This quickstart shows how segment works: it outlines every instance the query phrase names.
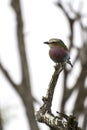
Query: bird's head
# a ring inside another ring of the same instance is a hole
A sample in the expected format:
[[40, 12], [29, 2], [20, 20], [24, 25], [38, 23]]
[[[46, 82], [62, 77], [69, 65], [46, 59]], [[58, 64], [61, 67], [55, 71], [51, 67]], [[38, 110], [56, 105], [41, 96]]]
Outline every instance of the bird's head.
[[66, 49], [67, 49], [66, 45], [64, 43], [61, 39], [53, 38], [48, 41], [44, 42], [44, 44], [47, 44], [51, 47], [57, 46], [64, 47]]

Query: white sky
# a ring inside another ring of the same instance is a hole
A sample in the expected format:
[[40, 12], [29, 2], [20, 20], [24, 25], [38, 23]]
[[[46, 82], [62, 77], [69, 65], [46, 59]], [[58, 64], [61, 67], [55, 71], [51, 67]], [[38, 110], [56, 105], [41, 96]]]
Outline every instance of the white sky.
[[[50, 59], [48, 55], [48, 50], [49, 48], [45, 45], [42, 43], [52, 37], [62, 38], [68, 47], [69, 44], [67, 43], [69, 32], [69, 28], [66, 22], [66, 19], [60, 9], [57, 8], [53, 3], [54, 0], [30, 0], [24, 1], [26, 0], [21, 0], [22, 11], [23, 15], [24, 27], [24, 31], [26, 47], [28, 62], [30, 65], [31, 78], [32, 88], [32, 92], [35, 97], [41, 102], [41, 99], [43, 95], [44, 97], [50, 79], [53, 72], [53, 66], [54, 64]], [[9, 72], [12, 77], [15, 81], [15, 82], [19, 83], [21, 79], [21, 76], [19, 58], [17, 47], [16, 36], [16, 31], [15, 14], [13, 10], [10, 6], [10, 1], [8, 0], [0, 0], [0, 57], [3, 64]], [[7, 117], [8, 120], [5, 126], [5, 130], [20, 130], [18, 129], [24, 130], [28, 130], [27, 125], [28, 125], [25, 120], [25, 112], [23, 106], [22, 108], [22, 103], [20, 99], [16, 93], [13, 90], [11, 86], [6, 80], [4, 76], [0, 72], [0, 107], [6, 109], [6, 113], [4, 117]], [[55, 112], [60, 104], [55, 103], [55, 98], [57, 102], [58, 100], [62, 94], [61, 88], [61, 84], [60, 80], [58, 81], [60, 89], [56, 87], [55, 95], [54, 100], [53, 111]], [[7, 111], [7, 110], [10, 106], [10, 110]], [[61, 73], [60, 78], [63, 76]], [[36, 106], [36, 109], [38, 109], [38, 106]]]

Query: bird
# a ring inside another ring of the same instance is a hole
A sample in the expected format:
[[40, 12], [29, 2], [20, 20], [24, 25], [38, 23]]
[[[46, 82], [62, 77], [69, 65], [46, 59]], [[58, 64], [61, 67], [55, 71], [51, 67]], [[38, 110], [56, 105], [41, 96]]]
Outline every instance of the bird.
[[48, 40], [50, 41], [46, 41], [43, 43], [49, 45], [50, 49], [49, 50], [49, 55], [52, 60], [56, 63], [58, 63], [63, 64], [61, 65], [68, 63], [72, 68], [73, 66], [70, 60], [70, 55], [69, 50], [62, 40], [60, 39], [55, 38], [51, 38], [51, 39]]

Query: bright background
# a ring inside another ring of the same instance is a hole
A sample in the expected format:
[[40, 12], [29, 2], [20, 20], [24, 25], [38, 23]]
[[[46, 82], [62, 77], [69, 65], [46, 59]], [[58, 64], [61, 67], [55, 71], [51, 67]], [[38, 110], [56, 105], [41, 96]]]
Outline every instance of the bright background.
[[[42, 103], [41, 99], [45, 94], [54, 69], [53, 68], [54, 63], [51, 61], [48, 55], [48, 46], [44, 45], [43, 42], [46, 41], [51, 38], [59, 38], [63, 40], [68, 47], [69, 45], [68, 40], [69, 32], [70, 34], [69, 29], [68, 22], [62, 11], [57, 7], [53, 4], [54, 0], [21, 0], [21, 6], [24, 24], [24, 33], [26, 48], [28, 62], [30, 66], [31, 81], [32, 87], [32, 92], [39, 102]], [[15, 81], [17, 83], [19, 83], [21, 79], [20, 64], [18, 50], [17, 46], [16, 29], [16, 23], [15, 14], [13, 10], [10, 5], [10, 0], [0, 0], [0, 55], [1, 61], [6, 68], [9, 72], [11, 76]], [[2, 111], [5, 123], [5, 130], [20, 130], [18, 129], [24, 130], [28, 130], [28, 126], [27, 121], [25, 116], [25, 112], [21, 99], [13, 89], [2, 73], [0, 73], [0, 108]], [[52, 109], [54, 113], [57, 111], [60, 106], [60, 102], [62, 94], [62, 88], [61, 90], [62, 82], [60, 80], [63, 75], [61, 72], [60, 78], [58, 82], [58, 87], [56, 87], [55, 95], [54, 98], [53, 107]], [[36, 105], [35, 106], [36, 110], [38, 110], [40, 106]], [[44, 129], [46, 125], [42, 124], [42, 128]], [[71, 57], [71, 58], [73, 62], [73, 57]], [[75, 79], [74, 77], [73, 82]], [[71, 80], [70, 83], [72, 83]]]

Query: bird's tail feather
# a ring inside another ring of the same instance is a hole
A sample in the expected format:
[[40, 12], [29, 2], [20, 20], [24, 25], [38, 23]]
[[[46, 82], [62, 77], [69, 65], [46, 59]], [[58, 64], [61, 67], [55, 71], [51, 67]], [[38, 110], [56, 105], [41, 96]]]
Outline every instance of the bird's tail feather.
[[67, 62], [70, 66], [71, 65], [72, 68], [73, 66], [70, 60], [68, 60]]

